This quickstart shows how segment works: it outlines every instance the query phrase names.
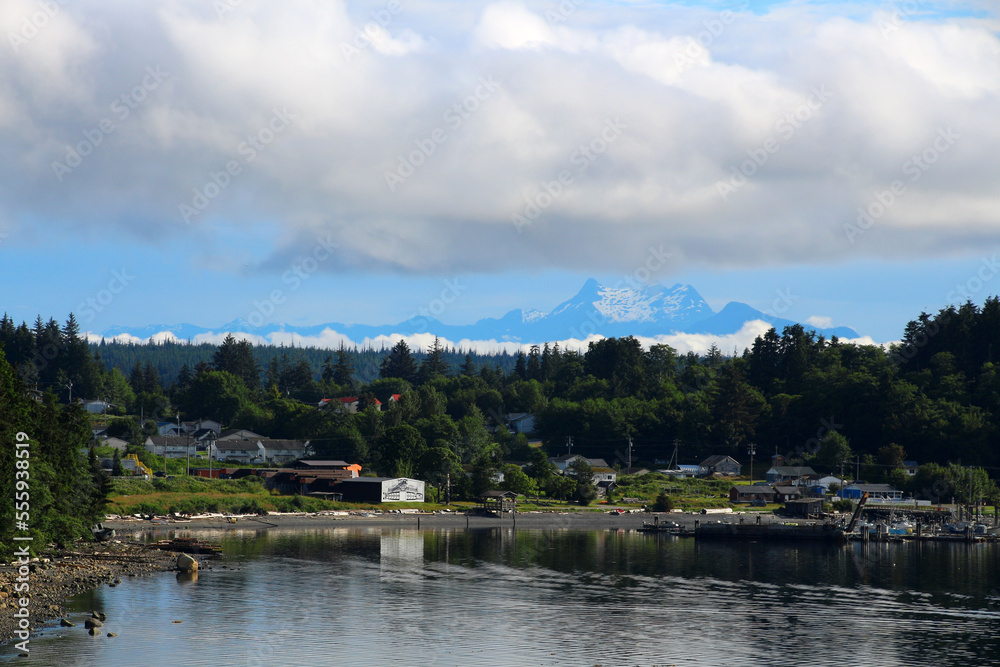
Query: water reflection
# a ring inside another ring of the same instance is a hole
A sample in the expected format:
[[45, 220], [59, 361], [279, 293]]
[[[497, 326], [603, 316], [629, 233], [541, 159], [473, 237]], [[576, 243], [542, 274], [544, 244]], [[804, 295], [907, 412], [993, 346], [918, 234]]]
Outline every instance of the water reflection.
[[847, 659], [860, 664], [911, 665], [979, 665], [998, 660], [1000, 620], [1000, 551], [993, 545], [939, 544], [778, 545], [761, 543], [730, 544], [620, 531], [527, 530], [499, 527], [467, 530], [426, 530], [369, 527], [302, 530], [229, 530], [211, 538], [223, 542], [226, 558], [182, 587], [174, 575], [130, 581], [115, 589], [103, 589], [78, 598], [80, 614], [99, 607], [108, 613], [107, 629], [120, 636], [99, 643], [72, 628], [55, 628], [32, 640], [32, 654], [18, 665], [313, 664], [418, 665], [604, 664], [751, 665], [824, 664]]

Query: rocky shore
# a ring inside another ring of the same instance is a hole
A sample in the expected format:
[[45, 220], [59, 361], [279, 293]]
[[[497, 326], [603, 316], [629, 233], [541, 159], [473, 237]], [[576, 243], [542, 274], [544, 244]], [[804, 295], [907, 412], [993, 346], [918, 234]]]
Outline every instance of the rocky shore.
[[19, 609], [18, 598], [27, 597], [30, 601], [28, 608], [30, 628], [37, 628], [46, 622], [65, 615], [64, 603], [67, 598], [102, 585], [115, 586], [124, 578], [148, 575], [157, 572], [176, 569], [176, 554], [146, 548], [140, 545], [114, 541], [91, 544], [76, 544], [71, 549], [43, 553], [28, 562], [27, 591], [15, 591], [19, 576], [19, 565], [7, 563], [0, 566], [0, 643], [14, 639], [18, 621], [13, 614]]

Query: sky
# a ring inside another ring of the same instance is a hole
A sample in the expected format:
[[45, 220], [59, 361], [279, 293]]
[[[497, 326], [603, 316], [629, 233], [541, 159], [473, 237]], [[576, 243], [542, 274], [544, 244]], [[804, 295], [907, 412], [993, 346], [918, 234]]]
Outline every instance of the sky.
[[576, 293], [588, 277], [611, 284], [640, 271], [652, 253], [670, 257], [643, 280], [693, 285], [717, 311], [730, 300], [817, 326], [849, 326], [876, 343], [895, 340], [917, 314], [1000, 293], [1000, 13], [994, 0], [874, 2], [745, 2], [377, 0], [373, 2], [216, 0], [159, 2], [0, 0], [0, 279], [3, 309], [17, 321], [76, 314], [84, 330], [185, 322], [211, 327], [248, 316], [292, 324], [400, 322], [447, 293], [454, 295], [438, 319], [459, 325], [519, 308], [547, 311]]

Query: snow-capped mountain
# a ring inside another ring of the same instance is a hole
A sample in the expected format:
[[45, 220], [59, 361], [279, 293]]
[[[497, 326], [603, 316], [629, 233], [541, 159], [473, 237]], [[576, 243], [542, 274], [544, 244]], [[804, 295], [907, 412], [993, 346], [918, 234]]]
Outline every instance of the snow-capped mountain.
[[[470, 340], [527, 343], [542, 343], [548, 341], [582, 340], [591, 335], [618, 337], [630, 335], [651, 337], [679, 333], [706, 334], [721, 336], [735, 334], [749, 321], [761, 320], [769, 323], [779, 330], [796, 322], [767, 314], [740, 302], [730, 302], [716, 314], [693, 286], [681, 284], [665, 287], [657, 283], [629, 286], [605, 286], [590, 278], [575, 296], [547, 312], [515, 309], [498, 318], [485, 318], [468, 325], [447, 325], [431, 317], [415, 317], [394, 325], [375, 326], [332, 322], [318, 325], [294, 327], [282, 324], [266, 324], [255, 327], [241, 319], [213, 328], [184, 324], [139, 327], [112, 327], [101, 333], [108, 338], [124, 334], [146, 339], [167, 331], [180, 340], [192, 339], [201, 334], [229, 332], [251, 333], [264, 337], [277, 332], [293, 333], [304, 336], [316, 336], [328, 328], [357, 341], [395, 334], [408, 335], [428, 333], [453, 341]], [[827, 337], [857, 338], [858, 334], [848, 327], [837, 327], [825, 329], [802, 325]]]

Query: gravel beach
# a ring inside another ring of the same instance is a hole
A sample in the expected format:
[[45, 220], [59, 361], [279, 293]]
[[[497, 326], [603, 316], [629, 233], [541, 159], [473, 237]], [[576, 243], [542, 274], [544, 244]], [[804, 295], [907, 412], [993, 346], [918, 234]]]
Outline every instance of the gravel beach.
[[[121, 542], [98, 543], [74, 545], [71, 549], [43, 554], [27, 563], [28, 576], [20, 575], [19, 565], [7, 563], [0, 566], [0, 644], [12, 640], [19, 623], [13, 614], [19, 610], [18, 599], [27, 597], [30, 628], [37, 628], [47, 621], [63, 616], [65, 600], [74, 595], [103, 585], [116, 586], [123, 578], [147, 575], [156, 572], [174, 569], [177, 555]], [[18, 591], [14, 587], [20, 583], [28, 583], [29, 589]]]

